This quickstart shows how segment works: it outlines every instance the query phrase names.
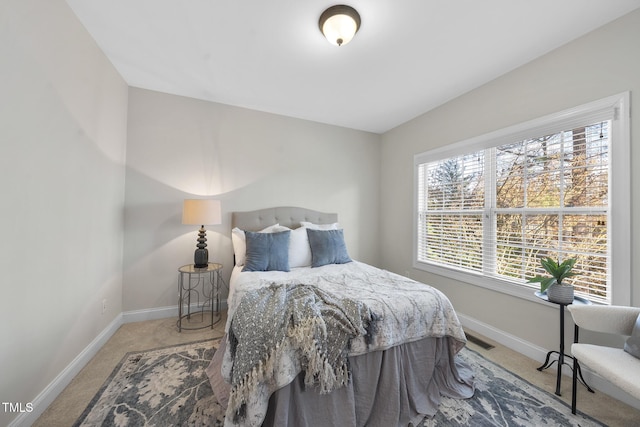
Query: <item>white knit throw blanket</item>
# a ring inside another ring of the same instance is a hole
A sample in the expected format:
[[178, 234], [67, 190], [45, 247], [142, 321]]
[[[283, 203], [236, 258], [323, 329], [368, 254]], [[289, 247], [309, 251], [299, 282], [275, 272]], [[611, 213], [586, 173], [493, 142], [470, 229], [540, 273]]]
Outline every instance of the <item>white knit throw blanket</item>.
[[372, 333], [375, 322], [369, 309], [362, 303], [350, 299], [334, 297], [315, 286], [298, 284], [272, 284], [269, 286], [252, 291], [244, 295], [233, 317], [229, 334], [230, 351], [233, 362], [231, 381], [232, 389], [229, 402], [236, 423], [243, 419], [247, 398], [259, 385], [270, 382], [274, 374], [274, 362], [281, 352], [293, 350], [299, 355], [300, 368], [305, 374], [305, 384], [319, 386], [320, 392], [327, 393], [347, 384], [349, 380], [348, 357], [349, 343], [352, 338]]

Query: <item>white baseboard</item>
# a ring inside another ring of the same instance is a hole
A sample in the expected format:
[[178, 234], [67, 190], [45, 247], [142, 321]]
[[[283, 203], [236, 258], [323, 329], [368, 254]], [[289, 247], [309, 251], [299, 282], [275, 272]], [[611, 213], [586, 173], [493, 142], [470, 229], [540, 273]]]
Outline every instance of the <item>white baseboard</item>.
[[30, 426], [39, 418], [46, 409], [82, 369], [95, 355], [123, 323], [123, 319], [122, 314], [118, 314], [114, 319], [88, 346], [78, 354], [71, 363], [58, 374], [54, 380], [45, 387], [32, 402], [33, 406], [33, 411], [20, 413], [9, 425], [9, 427]]
[[[170, 306], [147, 309], [135, 310], [124, 312], [122, 313], [123, 319], [123, 323], [128, 323], [160, 319], [178, 316], [178, 305], [174, 306]], [[225, 311], [227, 308], [227, 300], [220, 300], [220, 310]], [[190, 305], [194, 310], [199, 307], [195, 304]]]
[[458, 312], [458, 317], [464, 327], [481, 334], [513, 350], [539, 362], [544, 362], [548, 350], [535, 345], [516, 336], [507, 333], [501, 330]]
[[166, 307], [160, 307], [156, 308], [146, 309], [127, 311], [122, 313], [123, 319], [123, 323], [129, 323], [160, 319], [178, 316], [178, 306], [168, 306]]
[[[463, 326], [471, 331], [474, 331], [534, 360], [538, 361], [542, 364], [545, 360], [548, 350], [521, 339], [471, 317], [458, 313], [458, 316]], [[640, 400], [634, 398], [608, 381], [593, 373], [587, 367], [582, 367], [582, 372], [586, 381], [590, 386], [598, 391], [608, 395], [633, 407], [640, 410]], [[571, 378], [571, 370], [566, 369], [562, 372], [567, 378]], [[588, 392], [581, 388], [578, 394]], [[580, 403], [578, 396], [578, 410]]]
[[[118, 329], [121, 325], [128, 323], [172, 317], [178, 317], [178, 305], [172, 306], [123, 312], [116, 316], [112, 322], [68, 365], [56, 377], [32, 402], [34, 411], [20, 413], [7, 427], [31, 426], [72, 380], [103, 346]], [[221, 310], [227, 310], [227, 300], [221, 300]]]

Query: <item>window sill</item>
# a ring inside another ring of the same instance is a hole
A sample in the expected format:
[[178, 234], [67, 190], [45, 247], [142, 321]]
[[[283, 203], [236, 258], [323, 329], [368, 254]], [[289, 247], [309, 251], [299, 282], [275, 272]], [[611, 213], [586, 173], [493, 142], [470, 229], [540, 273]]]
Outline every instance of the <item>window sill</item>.
[[[493, 278], [449, 268], [444, 267], [422, 262], [414, 261], [413, 267], [419, 270], [456, 280], [471, 285], [487, 289], [536, 303], [549, 304], [534, 295], [538, 289], [538, 286], [532, 286], [517, 284], [498, 278]], [[594, 302], [592, 304], [601, 305], [600, 303]]]

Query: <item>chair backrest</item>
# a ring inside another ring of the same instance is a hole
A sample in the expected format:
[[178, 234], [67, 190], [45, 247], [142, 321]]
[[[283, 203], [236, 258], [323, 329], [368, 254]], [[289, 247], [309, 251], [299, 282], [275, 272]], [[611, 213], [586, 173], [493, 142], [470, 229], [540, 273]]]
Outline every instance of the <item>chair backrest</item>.
[[632, 334], [633, 328], [637, 319], [640, 314], [640, 307], [614, 306], [580, 305], [567, 305], [576, 325], [582, 328], [594, 331], [628, 336]]

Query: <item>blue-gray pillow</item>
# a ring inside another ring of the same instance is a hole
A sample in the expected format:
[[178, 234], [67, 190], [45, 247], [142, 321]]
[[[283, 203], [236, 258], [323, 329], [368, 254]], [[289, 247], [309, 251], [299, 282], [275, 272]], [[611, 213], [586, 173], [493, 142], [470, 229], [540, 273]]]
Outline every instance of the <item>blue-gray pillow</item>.
[[312, 258], [312, 267], [318, 267], [329, 264], [344, 264], [352, 261], [348, 254], [344, 239], [343, 230], [315, 230], [307, 229]]
[[640, 358], [640, 314], [635, 323], [634, 327], [632, 331], [632, 335], [627, 339], [624, 345], [624, 351], [625, 351], [637, 358]]
[[245, 232], [246, 246], [246, 258], [244, 267], [242, 271], [290, 271], [288, 258], [289, 250], [290, 231], [286, 231], [273, 233], [268, 233], [250, 232]]

